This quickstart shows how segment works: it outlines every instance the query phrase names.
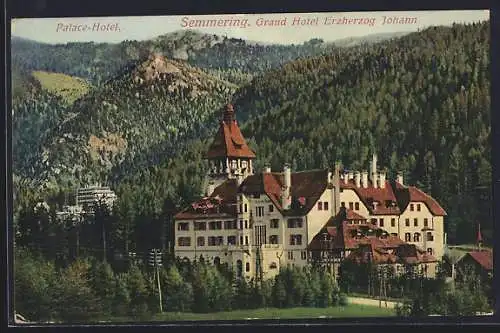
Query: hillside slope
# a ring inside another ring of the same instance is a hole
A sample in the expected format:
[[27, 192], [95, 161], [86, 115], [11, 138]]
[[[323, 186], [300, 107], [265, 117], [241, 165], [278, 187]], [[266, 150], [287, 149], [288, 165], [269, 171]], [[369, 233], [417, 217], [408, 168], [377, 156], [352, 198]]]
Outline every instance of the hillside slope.
[[58, 125], [51, 135], [43, 144], [42, 163], [38, 165], [38, 179], [54, 184], [103, 181], [107, 180], [112, 170], [119, 173], [121, 167], [126, 173], [157, 163], [182, 147], [186, 141], [203, 133], [215, 125], [211, 116], [230, 99], [236, 88], [233, 84], [217, 79], [181, 61], [171, 60], [159, 55], [152, 55], [144, 62], [122, 76], [91, 92], [68, 109], [67, 119]]

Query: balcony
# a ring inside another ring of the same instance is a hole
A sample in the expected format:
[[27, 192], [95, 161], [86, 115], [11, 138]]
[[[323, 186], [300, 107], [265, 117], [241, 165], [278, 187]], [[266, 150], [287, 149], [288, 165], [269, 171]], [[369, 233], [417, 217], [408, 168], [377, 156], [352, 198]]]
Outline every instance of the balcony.
[[262, 249], [280, 249], [282, 248], [282, 244], [262, 244]]

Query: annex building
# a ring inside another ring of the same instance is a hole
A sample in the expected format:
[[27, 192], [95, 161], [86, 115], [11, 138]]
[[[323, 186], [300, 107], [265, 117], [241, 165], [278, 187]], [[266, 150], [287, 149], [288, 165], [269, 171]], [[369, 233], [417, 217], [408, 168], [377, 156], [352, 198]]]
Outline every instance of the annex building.
[[205, 197], [187, 207], [175, 216], [175, 241], [174, 252], [177, 257], [197, 260], [201, 257], [215, 263], [226, 263], [235, 269], [239, 276], [263, 278], [273, 277], [283, 265], [303, 266], [315, 261], [332, 262], [335, 266], [346, 259], [358, 262], [369, 260], [376, 264], [388, 264], [397, 266], [416, 265], [433, 275], [435, 264], [443, 255], [445, 243], [444, 224], [445, 211], [433, 198], [416, 187], [405, 185], [401, 173], [392, 181], [386, 179], [386, 172], [377, 169], [377, 159], [374, 154], [369, 170], [343, 172], [338, 164], [331, 169], [294, 172], [287, 163], [277, 172], [266, 166], [263, 170], [255, 170], [252, 162], [257, 156], [248, 146], [237, 124], [232, 105], [227, 105], [219, 129], [205, 156], [209, 163], [208, 179]]

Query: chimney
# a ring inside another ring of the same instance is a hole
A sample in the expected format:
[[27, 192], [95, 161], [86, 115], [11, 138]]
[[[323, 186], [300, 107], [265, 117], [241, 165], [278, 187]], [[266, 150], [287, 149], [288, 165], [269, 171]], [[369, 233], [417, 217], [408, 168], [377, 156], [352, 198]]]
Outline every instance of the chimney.
[[361, 173], [358, 171], [356, 171], [355, 176], [355, 184], [358, 189], [361, 185]]
[[402, 185], [404, 185], [403, 180], [403, 173], [402, 171], [398, 171], [397, 176], [397, 182], [401, 184]]
[[371, 169], [371, 181], [374, 187], [377, 187], [377, 156], [375, 153], [372, 156]]
[[349, 176], [347, 172], [344, 172], [343, 175], [344, 184], [348, 184]]
[[386, 173], [385, 171], [381, 171], [379, 174], [379, 185], [381, 189], [385, 188], [386, 178]]
[[284, 182], [282, 190], [282, 206], [285, 210], [290, 208], [291, 204], [291, 169], [289, 164], [285, 164], [283, 168], [284, 180]]
[[348, 174], [348, 178], [349, 180], [353, 180], [354, 178], [354, 174], [351, 170]]
[[271, 173], [271, 169], [270, 164], [267, 164], [267, 162], [264, 166], [264, 173]]
[[336, 162], [338, 163], [335, 163], [334, 172], [332, 176], [332, 182], [333, 186], [332, 193], [332, 216], [336, 215], [340, 208], [340, 163]]
[[211, 182], [210, 182], [207, 187], [206, 194], [208, 196], [209, 196], [214, 192], [215, 188], [215, 184]]
[[368, 186], [368, 171], [363, 171], [361, 174], [361, 184], [363, 188], [367, 188]]

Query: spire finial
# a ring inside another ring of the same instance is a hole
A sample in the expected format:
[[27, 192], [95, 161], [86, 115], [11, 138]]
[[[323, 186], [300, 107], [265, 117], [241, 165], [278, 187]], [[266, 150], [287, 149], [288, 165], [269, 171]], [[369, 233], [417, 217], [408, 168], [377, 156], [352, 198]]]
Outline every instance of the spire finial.
[[232, 104], [228, 103], [223, 113], [223, 119], [225, 123], [230, 122], [234, 120], [234, 109]]

